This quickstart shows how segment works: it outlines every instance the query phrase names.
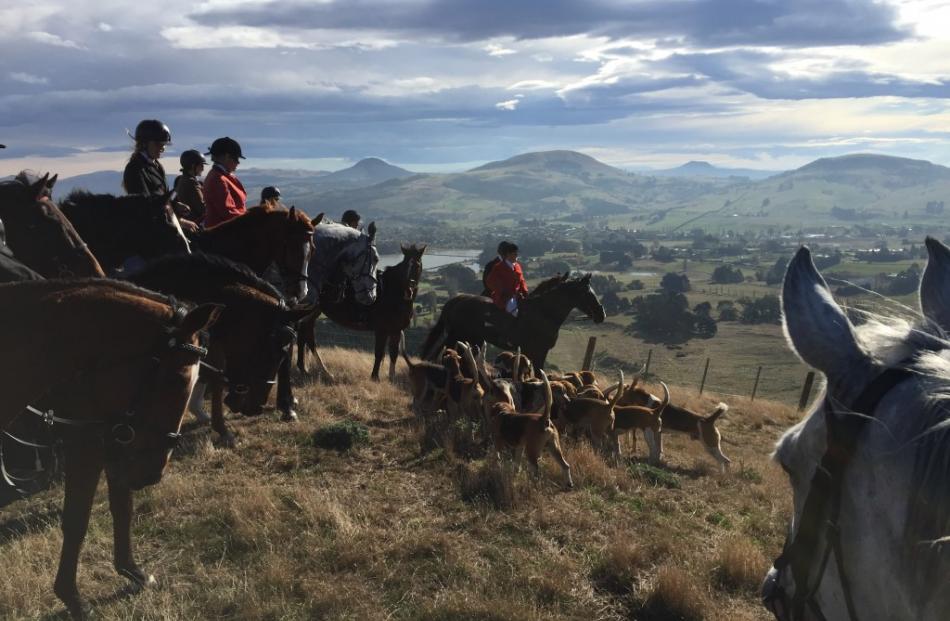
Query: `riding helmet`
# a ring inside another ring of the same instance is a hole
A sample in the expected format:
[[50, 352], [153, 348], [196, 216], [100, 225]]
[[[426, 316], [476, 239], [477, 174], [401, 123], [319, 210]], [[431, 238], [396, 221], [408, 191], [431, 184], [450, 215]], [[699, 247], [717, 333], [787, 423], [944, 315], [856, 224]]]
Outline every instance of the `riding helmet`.
[[199, 164], [207, 164], [207, 162], [198, 150], [191, 149], [182, 152], [180, 158], [181, 170], [184, 171], [189, 170], [193, 167]]
[[262, 189], [261, 196], [261, 200], [263, 201], [274, 198], [280, 198], [281, 194], [279, 189], [275, 186], [268, 186]]
[[360, 222], [361, 218], [360, 214], [354, 210], [347, 210], [342, 214], [341, 221], [345, 224], [356, 226]]
[[167, 143], [171, 143], [171, 135], [169, 127], [159, 120], [155, 119], [147, 119], [140, 122], [136, 127], [134, 137], [136, 141], [142, 143], [152, 141]]
[[229, 154], [238, 159], [245, 159], [242, 153], [241, 147], [237, 141], [229, 137], [223, 137], [215, 140], [209, 148], [206, 154], [212, 155], [212, 156]]

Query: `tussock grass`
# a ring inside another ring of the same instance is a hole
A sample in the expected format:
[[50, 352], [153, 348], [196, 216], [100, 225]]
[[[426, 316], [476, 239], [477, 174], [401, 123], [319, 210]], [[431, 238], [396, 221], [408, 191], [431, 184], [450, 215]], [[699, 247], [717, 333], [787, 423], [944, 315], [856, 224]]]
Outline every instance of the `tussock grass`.
[[[138, 561], [162, 586], [130, 597], [111, 567], [111, 521], [103, 485], [96, 500], [80, 566], [79, 585], [102, 620], [236, 619], [419, 620], [683, 619], [768, 620], [755, 591], [764, 569], [764, 558], [781, 547], [790, 504], [784, 475], [767, 461], [775, 440], [796, 413], [764, 401], [734, 403], [719, 424], [734, 467], [723, 475], [698, 444], [680, 434], [663, 437], [667, 463], [656, 470], [646, 466], [643, 454], [617, 461], [606, 459], [584, 441], [563, 439], [564, 455], [573, 468], [576, 489], [564, 490], [562, 472], [549, 455], [542, 457], [540, 478], [490, 458], [466, 426], [433, 425], [441, 443], [425, 452], [419, 448], [424, 431], [409, 411], [401, 362], [396, 384], [370, 382], [371, 356], [334, 348], [320, 351], [339, 383], [328, 385], [297, 377], [300, 423], [280, 423], [276, 415], [228, 420], [239, 436], [236, 450], [217, 448], [208, 430], [187, 424], [183, 444], [161, 484], [137, 493], [133, 535]], [[0, 518], [0, 550], [4, 578], [0, 582], [0, 619], [44, 619], [62, 609], [51, 590], [61, 539], [58, 524], [61, 487], [4, 508]], [[313, 435], [326, 428], [366, 429], [370, 441], [345, 452], [315, 448]], [[711, 411], [720, 398], [703, 394], [689, 397], [700, 411]]]

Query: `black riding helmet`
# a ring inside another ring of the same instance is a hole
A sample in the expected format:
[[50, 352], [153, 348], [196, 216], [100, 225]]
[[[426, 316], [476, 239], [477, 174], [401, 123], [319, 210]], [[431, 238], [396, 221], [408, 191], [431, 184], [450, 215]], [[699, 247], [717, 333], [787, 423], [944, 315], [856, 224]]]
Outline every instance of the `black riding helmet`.
[[261, 196], [261, 202], [274, 198], [280, 198], [281, 194], [280, 190], [275, 186], [268, 186], [262, 189]]
[[198, 150], [191, 149], [181, 152], [180, 158], [181, 170], [184, 172], [199, 164], [207, 164], [207, 162]]
[[158, 119], [147, 119], [140, 122], [136, 127], [134, 135], [135, 140], [142, 143], [152, 141], [167, 143], [171, 143], [171, 135], [169, 127]]
[[224, 155], [229, 154], [238, 159], [244, 159], [240, 145], [237, 141], [229, 137], [223, 137], [215, 140], [209, 148], [206, 154], [214, 156], [219, 155]]

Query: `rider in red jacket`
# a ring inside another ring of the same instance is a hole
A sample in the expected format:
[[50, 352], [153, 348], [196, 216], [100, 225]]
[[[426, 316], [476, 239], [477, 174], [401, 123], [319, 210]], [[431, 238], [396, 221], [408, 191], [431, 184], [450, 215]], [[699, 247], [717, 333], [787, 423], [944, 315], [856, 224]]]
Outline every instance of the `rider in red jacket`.
[[204, 227], [210, 227], [246, 213], [246, 200], [247, 194], [239, 179], [233, 174], [243, 156], [238, 142], [228, 136], [214, 140], [209, 150], [214, 165], [206, 176], [203, 186], [206, 208]]
[[509, 242], [504, 253], [488, 274], [485, 283], [490, 291], [493, 302], [500, 308], [512, 314], [517, 315], [519, 303], [527, 296], [528, 291], [521, 267], [517, 261], [518, 253], [518, 246]]

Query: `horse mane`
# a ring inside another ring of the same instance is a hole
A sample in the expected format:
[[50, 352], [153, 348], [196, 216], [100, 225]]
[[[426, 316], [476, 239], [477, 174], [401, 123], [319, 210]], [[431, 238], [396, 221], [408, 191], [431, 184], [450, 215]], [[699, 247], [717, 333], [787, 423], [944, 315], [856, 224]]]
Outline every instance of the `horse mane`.
[[131, 277], [135, 279], [147, 277], [162, 273], [169, 273], [178, 275], [194, 273], [203, 273], [215, 282], [234, 282], [248, 287], [279, 301], [285, 300], [283, 294], [275, 287], [260, 277], [244, 264], [238, 263], [219, 255], [195, 252], [190, 254], [165, 255], [152, 260]]
[[177, 306], [192, 306], [178, 300], [172, 296], [168, 296], [137, 285], [127, 281], [104, 278], [81, 278], [79, 279], [51, 279], [36, 281], [27, 281], [8, 284], [22, 287], [47, 288], [53, 290], [68, 288], [93, 287], [101, 287], [105, 286], [123, 293], [145, 298], [150, 301], [169, 306], [173, 308]]
[[[931, 322], [917, 324], [901, 319], [886, 320], [873, 315], [871, 321], [856, 328], [857, 335], [877, 360], [885, 366], [905, 368], [914, 374], [923, 398], [916, 416], [902, 416], [897, 429], [891, 428], [897, 443], [896, 457], [913, 449], [914, 461], [908, 492], [907, 518], [904, 532], [905, 570], [912, 578], [924, 602], [932, 592], [932, 577], [950, 572], [950, 497], [946, 490], [950, 479], [950, 343], [943, 332]], [[911, 411], [912, 403], [905, 410]]]
[[566, 279], [562, 276], [554, 276], [543, 281], [536, 286], [528, 295], [528, 299], [540, 297], [561, 287], [579, 283], [582, 278], [568, 278]]
[[81, 209], [89, 209], [94, 211], [141, 209], [149, 208], [160, 199], [164, 205], [164, 197], [156, 196], [148, 196], [137, 194], [117, 196], [110, 194], [95, 194], [83, 189], [74, 189], [60, 202], [59, 207], [72, 206]]

